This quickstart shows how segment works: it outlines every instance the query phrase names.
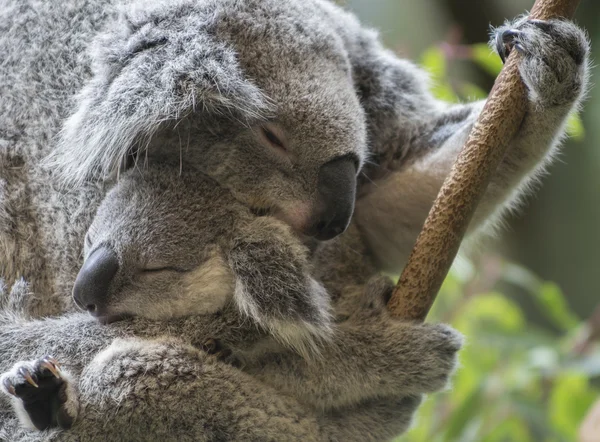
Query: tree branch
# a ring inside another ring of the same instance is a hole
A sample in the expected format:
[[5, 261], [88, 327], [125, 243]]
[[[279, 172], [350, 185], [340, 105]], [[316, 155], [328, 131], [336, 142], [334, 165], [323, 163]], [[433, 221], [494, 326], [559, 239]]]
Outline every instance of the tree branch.
[[[510, 143], [524, 118], [527, 107], [526, 89], [519, 75], [518, 66], [521, 55], [516, 51], [512, 51], [505, 66], [497, 78], [486, 103], [466, 142], [443, 185], [433, 205], [388, 305], [393, 315], [409, 319], [424, 320], [457, 253], [470, 221], [481, 198]], [[536, 0], [529, 17], [543, 20], [557, 17], [572, 18], [580, 0]]]

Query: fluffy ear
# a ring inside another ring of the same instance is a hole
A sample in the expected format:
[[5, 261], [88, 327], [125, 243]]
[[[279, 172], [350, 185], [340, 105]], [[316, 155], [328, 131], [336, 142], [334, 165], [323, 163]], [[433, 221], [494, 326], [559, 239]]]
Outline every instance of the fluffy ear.
[[234, 239], [229, 255], [229, 264], [235, 277], [234, 301], [242, 313], [285, 345], [294, 349], [306, 357], [318, 350], [319, 341], [328, 339], [332, 331], [330, 298], [325, 288], [308, 274], [310, 270], [307, 261], [307, 251], [286, 225], [269, 217], [260, 217], [241, 229]]
[[368, 131], [370, 160], [364, 170], [366, 174], [361, 174], [361, 179], [373, 178], [386, 171], [386, 165], [405, 156], [407, 152], [399, 151], [396, 147], [409, 145], [414, 131], [414, 121], [422, 116], [424, 121], [431, 120], [430, 115], [438, 110], [431, 104], [435, 102], [430, 98], [427, 74], [409, 61], [402, 59], [383, 47], [376, 31], [364, 28], [354, 16], [347, 14], [344, 20], [331, 21], [335, 23], [343, 23], [337, 30], [344, 40], [351, 64], [355, 89], [366, 114]]
[[[328, 294], [323, 286], [311, 277], [306, 277], [305, 284], [295, 287], [294, 283], [290, 284], [282, 278], [295, 279], [296, 275], [290, 274], [278, 278], [280, 283], [275, 289], [263, 283], [256, 284], [256, 279], [239, 277], [238, 273], [234, 294], [234, 301], [242, 313], [266, 331], [282, 344], [302, 355], [307, 360], [320, 353], [320, 344], [330, 339], [333, 332]], [[265, 276], [271, 279], [273, 275]]]
[[68, 182], [78, 183], [94, 175], [106, 176], [116, 171], [128, 155], [146, 148], [150, 138], [162, 123], [179, 119], [190, 113], [227, 115], [243, 123], [269, 114], [269, 102], [259, 89], [247, 79], [238, 63], [234, 49], [216, 38], [213, 32], [219, 18], [215, 11], [203, 11], [196, 1], [155, 2], [152, 6], [125, 9], [92, 44], [92, 77], [76, 99], [74, 112], [64, 124], [57, 147], [46, 163]]

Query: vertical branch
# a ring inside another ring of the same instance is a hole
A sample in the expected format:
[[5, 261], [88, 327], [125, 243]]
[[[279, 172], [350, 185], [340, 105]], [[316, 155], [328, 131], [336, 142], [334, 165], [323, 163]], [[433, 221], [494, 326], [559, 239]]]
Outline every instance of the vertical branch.
[[[525, 115], [527, 107], [527, 93], [519, 74], [518, 67], [521, 55], [516, 51], [512, 51], [505, 66], [496, 80], [488, 99], [465, 144], [457, 158], [434, 203], [388, 305], [393, 315], [409, 319], [424, 320], [456, 255], [477, 206]], [[559, 17], [572, 18], [580, 0], [537, 0], [530, 14], [531, 18], [544, 20]]]

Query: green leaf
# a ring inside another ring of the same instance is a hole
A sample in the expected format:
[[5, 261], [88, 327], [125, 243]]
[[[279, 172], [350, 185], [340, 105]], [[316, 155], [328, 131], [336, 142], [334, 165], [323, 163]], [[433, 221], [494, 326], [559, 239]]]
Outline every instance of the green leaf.
[[580, 423], [588, 409], [597, 397], [597, 393], [590, 389], [589, 381], [584, 375], [576, 373], [565, 373], [556, 380], [549, 399], [548, 421], [555, 430], [569, 440], [576, 440], [577, 429]]
[[445, 439], [450, 441], [455, 440], [465, 431], [470, 421], [476, 417], [481, 410], [484, 402], [484, 388], [483, 383], [479, 383], [471, 392], [458, 408], [452, 412], [452, 415], [446, 426]]
[[488, 45], [484, 43], [476, 44], [471, 46], [472, 52], [473, 61], [492, 76], [496, 76], [501, 71], [503, 64], [499, 56], [492, 51]]
[[486, 91], [474, 84], [466, 83], [461, 86], [460, 91], [463, 97], [468, 100], [471, 101], [479, 100], [487, 98], [488, 95]]
[[572, 113], [569, 117], [567, 121], [567, 125], [566, 130], [568, 135], [572, 138], [577, 141], [582, 141], [585, 137], [585, 129], [583, 123], [579, 114], [577, 113]]
[[447, 71], [446, 60], [442, 50], [438, 46], [433, 46], [424, 51], [421, 56], [420, 63], [423, 68], [428, 72], [433, 80], [438, 80], [445, 79]]
[[533, 441], [533, 439], [525, 423], [517, 417], [512, 417], [499, 422], [482, 441], [485, 442], [493, 442], [516, 441], [522, 442]]
[[578, 326], [579, 322], [578, 318], [572, 313], [559, 287], [554, 283], [550, 282], [546, 282], [541, 285], [540, 290], [537, 295], [537, 299], [545, 314], [555, 325], [564, 331], [568, 331]]
[[438, 46], [433, 46], [428, 49], [422, 54], [420, 62], [421, 66], [429, 73], [432, 85], [431, 86], [431, 91], [435, 98], [445, 101], [454, 102], [460, 101], [447, 80], [447, 66], [445, 57], [443, 51]]
[[461, 325], [465, 328], [464, 332], [468, 334], [468, 330], [475, 326], [481, 327], [485, 323], [485, 327], [498, 333], [514, 333], [523, 329], [525, 325], [525, 318], [519, 306], [513, 301], [498, 293], [490, 293], [472, 298], [465, 308], [461, 317], [461, 321], [455, 325], [463, 332]]

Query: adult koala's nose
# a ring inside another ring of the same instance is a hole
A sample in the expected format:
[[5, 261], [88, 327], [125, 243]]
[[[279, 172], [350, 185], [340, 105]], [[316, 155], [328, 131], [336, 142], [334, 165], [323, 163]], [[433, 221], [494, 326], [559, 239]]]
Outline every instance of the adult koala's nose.
[[308, 233], [320, 240], [329, 240], [344, 232], [348, 226], [354, 210], [356, 191], [356, 177], [357, 169], [354, 159], [346, 156], [332, 160], [322, 166], [319, 172], [318, 179], [319, 207], [314, 216]]
[[105, 310], [108, 300], [109, 288], [119, 269], [118, 259], [115, 253], [108, 248], [102, 247], [94, 251], [87, 259], [77, 275], [73, 290], [73, 296], [74, 300], [79, 307], [88, 311], [95, 316], [102, 316], [106, 314]]

